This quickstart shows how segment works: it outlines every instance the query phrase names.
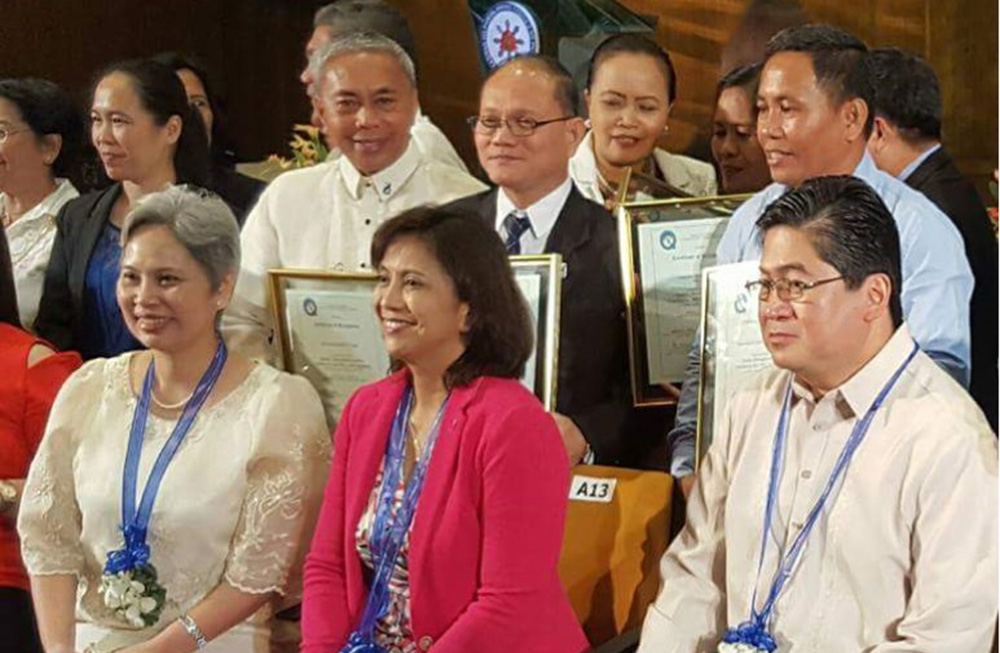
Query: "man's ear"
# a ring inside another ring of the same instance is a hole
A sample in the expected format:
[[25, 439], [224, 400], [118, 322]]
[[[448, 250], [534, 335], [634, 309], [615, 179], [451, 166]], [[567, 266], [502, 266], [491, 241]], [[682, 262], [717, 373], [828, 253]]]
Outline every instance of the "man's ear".
[[863, 287], [867, 303], [863, 313], [865, 321], [872, 322], [884, 315], [889, 314], [893, 287], [890, 277], [884, 273], [871, 274], [865, 281]]
[[845, 129], [845, 141], [852, 142], [864, 138], [864, 130], [869, 114], [869, 108], [866, 102], [860, 98], [854, 98], [845, 102], [841, 109], [841, 115]]

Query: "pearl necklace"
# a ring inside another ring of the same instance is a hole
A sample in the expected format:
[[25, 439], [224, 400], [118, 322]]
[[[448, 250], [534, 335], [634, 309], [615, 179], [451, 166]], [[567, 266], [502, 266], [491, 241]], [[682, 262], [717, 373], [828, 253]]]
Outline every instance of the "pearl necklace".
[[184, 407], [193, 395], [193, 392], [179, 402], [170, 404], [161, 403], [156, 397], [154, 392], [150, 392], [150, 397], [156, 406], [164, 410], [175, 410]]

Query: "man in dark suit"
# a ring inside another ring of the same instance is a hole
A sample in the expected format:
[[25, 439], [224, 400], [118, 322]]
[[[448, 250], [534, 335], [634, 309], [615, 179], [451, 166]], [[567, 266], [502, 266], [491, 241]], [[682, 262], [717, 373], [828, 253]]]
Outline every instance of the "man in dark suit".
[[543, 57], [521, 57], [499, 68], [485, 81], [481, 94], [479, 115], [471, 120], [480, 163], [497, 188], [450, 204], [448, 208], [458, 208], [478, 214], [498, 232], [511, 254], [561, 253], [565, 265], [562, 292], [556, 419], [572, 464], [591, 458], [605, 464], [633, 464], [640, 451], [625, 438], [624, 427], [632, 408], [628, 386], [626, 332], [615, 220], [604, 208], [583, 198], [568, 176], [568, 162], [586, 129], [576, 111], [579, 95], [568, 72], [554, 60]]
[[960, 173], [941, 143], [941, 96], [938, 80], [931, 66], [917, 55], [894, 48], [881, 48], [871, 52], [876, 83], [874, 130], [869, 141], [869, 150], [878, 166], [924, 194], [946, 214], [960, 231], [975, 280], [970, 309], [972, 359], [970, 393], [983, 410], [995, 432], [997, 431], [998, 393], [997, 369], [998, 357], [997, 337], [998, 329], [998, 246], [984, 207], [972, 183]]

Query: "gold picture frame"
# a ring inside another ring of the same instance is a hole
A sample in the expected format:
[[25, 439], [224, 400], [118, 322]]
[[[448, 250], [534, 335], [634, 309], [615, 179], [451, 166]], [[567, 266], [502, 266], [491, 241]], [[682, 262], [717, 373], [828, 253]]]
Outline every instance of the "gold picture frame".
[[381, 338], [381, 330], [372, 307], [372, 293], [378, 278], [374, 273], [349, 273], [301, 269], [273, 269], [268, 271], [272, 310], [283, 368], [288, 372], [303, 376], [310, 381], [320, 396], [331, 428], [335, 425], [345, 402], [358, 387], [384, 377], [390, 371], [390, 361]]
[[752, 195], [745, 194], [692, 198], [677, 198], [621, 203], [617, 209], [621, 269], [625, 301], [629, 347], [629, 364], [634, 406], [676, 404], [676, 385], [682, 381], [688, 354], [693, 347], [700, 318], [702, 270], [715, 264], [716, 247], [733, 212]]
[[535, 326], [535, 355], [529, 360], [522, 382], [532, 389], [548, 412], [555, 411], [558, 386], [558, 364], [563, 266], [562, 256], [557, 253], [550, 254], [510, 256], [510, 261], [518, 286], [525, 298]]

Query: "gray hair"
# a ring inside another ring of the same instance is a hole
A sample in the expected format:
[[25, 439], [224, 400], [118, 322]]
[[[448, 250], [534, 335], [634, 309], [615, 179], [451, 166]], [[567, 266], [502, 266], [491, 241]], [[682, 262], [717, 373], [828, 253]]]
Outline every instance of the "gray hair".
[[416, 74], [413, 60], [399, 44], [387, 37], [374, 32], [353, 32], [334, 39], [327, 45], [316, 52], [310, 60], [310, 66], [318, 89], [323, 88], [323, 70], [330, 60], [341, 55], [365, 52], [372, 52], [389, 54], [395, 58], [403, 70], [411, 84], [412, 88], [416, 90]]
[[386, 0], [338, 0], [318, 9], [314, 15], [313, 28], [323, 27], [330, 30], [332, 39], [353, 32], [373, 32], [386, 36], [400, 45], [407, 53], [413, 61], [415, 66], [419, 68], [414, 36], [404, 15], [399, 9]]
[[202, 268], [208, 277], [213, 289], [219, 288], [226, 274], [238, 272], [240, 264], [240, 233], [238, 224], [232, 212], [223, 200], [214, 194], [195, 187], [183, 185], [169, 187], [163, 191], [150, 194], [139, 200], [126, 217], [121, 234], [121, 243], [123, 248], [137, 232], [145, 227], [161, 225], [166, 226]]

